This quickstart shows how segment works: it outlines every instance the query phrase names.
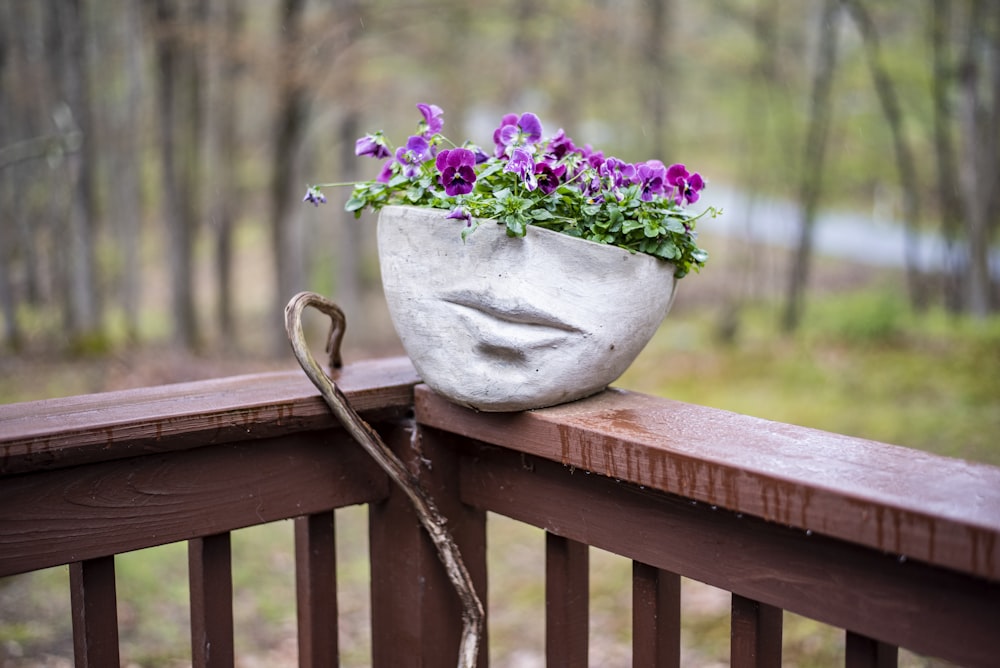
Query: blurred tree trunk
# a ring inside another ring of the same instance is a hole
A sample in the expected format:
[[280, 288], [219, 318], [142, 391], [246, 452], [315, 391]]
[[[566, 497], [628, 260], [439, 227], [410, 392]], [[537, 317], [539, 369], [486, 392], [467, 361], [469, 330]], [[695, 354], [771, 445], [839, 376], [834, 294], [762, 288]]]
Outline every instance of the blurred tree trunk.
[[[336, 288], [337, 300], [355, 331], [365, 331], [372, 325], [363, 307], [365, 291], [363, 276], [363, 266], [366, 230], [351, 213], [341, 210], [335, 213], [334, 218], [338, 225], [337, 234], [339, 246], [336, 251]], [[330, 57], [346, 63], [338, 80], [338, 87], [343, 91], [359, 90], [364, 86], [358, 74], [359, 63], [353, 62], [349, 56], [344, 62], [345, 53], [358, 38], [360, 28], [363, 24], [360, 3], [356, 0], [333, 0], [332, 7], [339, 37], [332, 46]], [[361, 128], [358, 101], [344, 98], [339, 105], [341, 113], [337, 127], [336, 144], [341, 148], [337, 157], [337, 182], [351, 182], [359, 179], [359, 165], [361, 160], [354, 153], [355, 141], [365, 130]], [[453, 18], [449, 7], [448, 19]]]
[[81, 142], [77, 155], [71, 158], [73, 202], [69, 213], [66, 241], [69, 250], [67, 268], [68, 326], [71, 347], [86, 349], [95, 344], [102, 345], [103, 337], [95, 262], [96, 228], [97, 221], [95, 183], [98, 150], [91, 113], [90, 74], [88, 53], [90, 24], [82, 0], [59, 0], [51, 5], [55, 20], [58, 20], [63, 42], [62, 84], [61, 88], [75, 125], [79, 129]]
[[971, 7], [964, 52], [959, 69], [960, 114], [959, 123], [965, 154], [959, 174], [960, 182], [964, 194], [969, 261], [966, 298], [968, 311], [975, 317], [984, 317], [992, 311], [989, 253], [997, 222], [998, 207], [996, 197], [997, 184], [1000, 179], [1000, 112], [996, 109], [1000, 102], [1000, 11], [995, 2], [973, 0]]
[[217, 315], [220, 332], [226, 345], [237, 345], [236, 336], [233, 281], [233, 238], [239, 198], [238, 161], [239, 139], [239, 116], [237, 112], [238, 80], [244, 67], [242, 51], [240, 47], [245, 11], [241, 0], [224, 0], [221, 10], [222, 26], [221, 50], [217, 55], [218, 88], [214, 106], [214, 124], [217, 146], [214, 174], [216, 194], [211, 200], [214, 213], [211, 217], [215, 225], [215, 274], [218, 296]]
[[278, 25], [281, 31], [279, 51], [281, 62], [275, 94], [278, 104], [276, 115], [270, 183], [270, 216], [272, 247], [276, 271], [276, 282], [272, 312], [275, 314], [271, 337], [273, 353], [280, 354], [288, 347], [280, 316], [289, 299], [305, 287], [301, 218], [293, 207], [298, 205], [294, 186], [299, 183], [296, 155], [305, 132], [309, 104], [308, 83], [301, 69], [301, 37], [305, 0], [282, 0]]
[[902, 193], [906, 273], [911, 305], [919, 311], [927, 307], [927, 298], [919, 266], [919, 249], [918, 228], [920, 209], [919, 186], [911, 147], [904, 134], [902, 112], [894, 84], [882, 60], [878, 31], [862, 0], [843, 0], [861, 35], [873, 81], [887, 123], [890, 129]]
[[117, 33], [114, 42], [115, 52], [106, 54], [109, 60], [113, 58], [122, 82], [122, 92], [107, 110], [112, 126], [108, 133], [111, 138], [110, 154], [112, 179], [110, 190], [113, 204], [109, 213], [120, 246], [117, 250], [122, 258], [121, 270], [117, 278], [117, 285], [123, 309], [127, 339], [136, 344], [139, 339], [139, 307], [143, 275], [140, 255], [142, 220], [141, 185], [140, 114], [143, 92], [143, 34], [141, 8], [137, 3], [128, 3], [123, 10], [116, 10], [114, 25]]
[[672, 148], [669, 144], [669, 114], [667, 98], [670, 91], [675, 89], [668, 47], [671, 43], [674, 9], [672, 0], [647, 0], [644, 25], [643, 48], [643, 57], [649, 78], [642, 77], [639, 82], [644, 94], [647, 120], [650, 128], [649, 133], [651, 140], [648, 153], [655, 158], [667, 160]]
[[839, 0], [824, 0], [820, 18], [815, 69], [812, 86], [809, 123], [800, 183], [799, 202], [801, 212], [800, 237], [789, 275], [786, 301], [782, 322], [783, 331], [790, 332], [797, 328], [801, 320], [805, 290], [808, 282], [813, 248], [814, 231], [818, 206], [821, 193], [826, 146], [831, 114], [831, 92], [837, 56]]
[[930, 29], [932, 72], [933, 126], [938, 204], [941, 218], [941, 232], [945, 242], [944, 279], [945, 303], [951, 310], [960, 311], [963, 298], [962, 277], [963, 273], [962, 260], [956, 248], [964, 216], [962, 210], [964, 205], [956, 178], [957, 170], [956, 152], [952, 132], [954, 116], [950, 95], [954, 81], [954, 67], [948, 48], [948, 39], [951, 28], [951, 2], [947, 0], [931, 0]]
[[193, 45], [184, 45], [181, 40], [183, 22], [177, 2], [173, 0], [155, 0], [156, 20], [157, 104], [159, 108], [163, 212], [168, 234], [172, 296], [171, 314], [174, 321], [174, 339], [186, 348], [195, 350], [201, 343], [195, 308], [193, 252], [200, 198], [198, 161], [201, 119], [199, 81], [197, 71], [197, 54], [184, 52], [193, 49]]
[[[19, 212], [15, 210], [14, 200], [15, 194], [11, 179], [4, 172], [4, 163], [0, 159], [0, 178], [0, 195], [0, 210], [5, 211], [5, 218], [9, 219], [0, 225], [0, 314], [4, 322], [2, 342], [16, 351], [22, 345], [22, 336], [17, 317], [17, 311], [13, 288], [13, 267], [17, 246], [16, 234], [17, 226], [11, 223], [10, 218], [17, 216]], [[11, 57], [11, 36], [7, 33], [13, 23], [9, 5], [0, 5], [0, 151], [14, 142], [16, 137], [13, 127], [13, 112], [8, 101], [12, 92], [5, 85], [7, 81], [6, 73]]]

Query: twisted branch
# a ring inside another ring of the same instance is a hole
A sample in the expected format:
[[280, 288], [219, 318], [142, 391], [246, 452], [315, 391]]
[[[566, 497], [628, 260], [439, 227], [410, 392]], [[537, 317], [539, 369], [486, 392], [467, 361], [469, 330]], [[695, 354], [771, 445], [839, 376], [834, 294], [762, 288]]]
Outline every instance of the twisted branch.
[[335, 368], [341, 365], [340, 346], [346, 322], [343, 312], [336, 304], [315, 293], [303, 292], [294, 296], [285, 308], [285, 327], [295, 356], [308, 377], [319, 390], [326, 403], [341, 424], [403, 491], [409, 498], [422, 525], [429, 535], [463, 606], [463, 629], [458, 660], [458, 668], [473, 668], [476, 664], [485, 616], [484, 610], [455, 542], [446, 528], [446, 521], [427, 492], [371, 426], [350, 406], [345, 395], [320, 367], [306, 345], [300, 314], [311, 305], [330, 317], [332, 322], [326, 350], [330, 357], [330, 365]]

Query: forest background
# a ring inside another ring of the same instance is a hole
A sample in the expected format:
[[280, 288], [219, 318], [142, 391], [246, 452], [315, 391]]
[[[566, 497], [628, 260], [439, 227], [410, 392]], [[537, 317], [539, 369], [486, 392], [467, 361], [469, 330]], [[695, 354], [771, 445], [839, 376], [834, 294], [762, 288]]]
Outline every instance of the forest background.
[[[563, 127], [571, 137], [629, 161], [684, 162], [710, 179], [702, 202], [726, 206], [722, 220], [704, 220], [700, 229], [713, 258], [704, 272], [683, 281], [675, 315], [697, 305], [711, 309], [702, 339], [747, 346], [758, 315], [773, 324], [761, 336], [786, 349], [791, 331], [827, 326], [815, 303], [831, 285], [822, 275], [824, 212], [838, 211], [861, 223], [840, 233], [855, 244], [834, 275], [840, 288], [857, 288], [875, 267], [899, 266], [868, 302], [867, 327], [890, 334], [928, 330], [926, 314], [951, 324], [995, 322], [999, 270], [995, 251], [1000, 199], [1000, 5], [984, 0], [812, 0], [791, 5], [774, 0], [724, 0], [684, 4], [676, 0], [424, 1], [344, 0], [155, 0], [128, 2], [0, 0], [0, 358], [7, 378], [0, 401], [102, 389], [132, 350], [187, 351], [198, 359], [230, 360], [248, 370], [262, 360], [289, 360], [280, 315], [290, 295], [307, 288], [334, 297], [349, 315], [348, 347], [368, 355], [399, 351], [381, 303], [371, 215], [357, 221], [340, 209], [348, 193], [330, 190], [331, 204], [317, 210], [300, 202], [308, 183], [372, 178], [379, 164], [353, 155], [355, 138], [380, 128], [399, 144], [416, 128], [418, 101], [445, 109], [445, 134], [486, 144], [504, 112], [535, 111], [550, 134]], [[58, 378], [57, 386], [33, 387], [36, 368], [82, 358], [102, 360], [97, 383]], [[980, 365], [999, 356], [991, 332], [970, 344]], [[891, 220], [904, 240], [890, 255], [880, 247]], [[763, 229], [768, 243], [750, 242]]]
[[[355, 138], [378, 129], [400, 144], [415, 129], [420, 101], [444, 108], [446, 135], [487, 144], [503, 113], [534, 111], [546, 126], [629, 161], [684, 162], [710, 179], [702, 202], [724, 206], [724, 217], [699, 224], [710, 264], [681, 283], [677, 303], [661, 330], [619, 384], [626, 387], [764, 417], [1000, 464], [1000, 262], [996, 259], [1000, 202], [1000, 4], [989, 0], [710, 0], [702, 3], [673, 0], [0, 0], [0, 403], [292, 366], [280, 315], [291, 294], [307, 288], [335, 298], [348, 314], [347, 358], [400, 353], [380, 295], [372, 215], [357, 221], [340, 209], [347, 191], [326, 190], [331, 203], [319, 209], [300, 203], [308, 183], [372, 178], [379, 164], [353, 155]], [[289, 591], [288, 523], [236, 533], [239, 634], [247, 665], [294, 665], [294, 603]], [[180, 544], [120, 557], [123, 655], [142, 665], [183, 665], [187, 592]], [[0, 582], [0, 619], [30, 620], [0, 625], [0, 656], [9, 666], [68, 665], [72, 649], [64, 568]], [[539, 537], [491, 520], [491, 543], [507, 547], [490, 572], [500, 584], [491, 614], [492, 665], [533, 665], [524, 658], [544, 655], [539, 620], [523, 610], [544, 600], [538, 588], [510, 587], [542, 562], [526, 545]], [[594, 555], [603, 574], [618, 573], [594, 614], [593, 665], [627, 665], [628, 566]], [[702, 611], [686, 591], [686, 665], [725, 664], [728, 641], [725, 597]], [[797, 664], [800, 651], [832, 666], [843, 660], [842, 636], [798, 623], [785, 630], [786, 657]], [[365, 610], [346, 605], [340, 632], [350, 638], [343, 665], [366, 665]], [[364, 599], [366, 553], [352, 542], [341, 556], [351, 605]], [[363, 521], [350, 514], [340, 535], [364, 537]], [[836, 254], [825, 241], [832, 234], [842, 242]]]

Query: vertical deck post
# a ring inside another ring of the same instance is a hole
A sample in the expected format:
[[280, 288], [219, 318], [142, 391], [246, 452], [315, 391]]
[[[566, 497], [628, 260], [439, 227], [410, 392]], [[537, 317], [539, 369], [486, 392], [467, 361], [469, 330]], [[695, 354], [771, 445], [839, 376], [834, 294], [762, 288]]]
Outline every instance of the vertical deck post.
[[546, 532], [546, 655], [549, 668], [561, 666], [568, 668], [588, 665], [589, 643], [589, 545]]
[[731, 667], [736, 668], [779, 668], [781, 664], [782, 620], [783, 612], [779, 608], [737, 595], [732, 594], [731, 636]]
[[339, 657], [338, 632], [338, 613], [336, 591], [336, 566], [335, 517], [333, 511], [295, 518], [295, 543], [299, 660], [299, 668], [316, 668], [338, 665]]
[[233, 633], [233, 594], [231, 568], [231, 547], [230, 534], [226, 532], [189, 540], [188, 545], [189, 573], [191, 611], [192, 665], [197, 668], [232, 668], [235, 660]]
[[680, 576], [634, 560], [633, 565], [633, 667], [647, 666], [659, 668], [680, 668], [681, 594]]
[[119, 650], [114, 555], [69, 564], [75, 664], [79, 668], [99, 668], [119, 665]]
[[[462, 606], [431, 541], [422, 527], [406, 495], [394, 485], [386, 501], [371, 504], [369, 508], [372, 606], [372, 665], [377, 668], [407, 665], [430, 666], [449, 666], [457, 663], [462, 631]], [[486, 513], [461, 504], [459, 496], [458, 452], [452, 445], [457, 439], [444, 433], [417, 427], [414, 423], [402, 422], [380, 430], [384, 439], [434, 499], [439, 510], [449, 521], [447, 527], [458, 547], [481, 601], [486, 597]], [[480, 643], [479, 666], [487, 666], [488, 644], [485, 636]]]
[[896, 668], [898, 660], [898, 651], [896, 647], [847, 630], [845, 648], [845, 667], [850, 668]]

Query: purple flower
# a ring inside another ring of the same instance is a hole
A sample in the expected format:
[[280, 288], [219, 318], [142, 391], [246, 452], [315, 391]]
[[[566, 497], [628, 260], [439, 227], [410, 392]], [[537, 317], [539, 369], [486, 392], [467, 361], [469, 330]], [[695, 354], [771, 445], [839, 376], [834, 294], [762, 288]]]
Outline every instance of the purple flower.
[[442, 151], [437, 155], [435, 164], [440, 174], [439, 181], [448, 196], [464, 195], [472, 191], [476, 178], [473, 168], [476, 163], [476, 156], [471, 150], [464, 148], [457, 148]]
[[609, 157], [598, 167], [598, 171], [609, 187], [617, 189], [626, 186], [631, 185], [635, 176], [635, 167], [631, 164], [614, 157]]
[[428, 156], [430, 151], [430, 146], [424, 137], [418, 135], [414, 135], [409, 138], [405, 147], [399, 147], [396, 151], [395, 158], [403, 167], [403, 174], [408, 178], [412, 178], [418, 174], [419, 168]]
[[391, 160], [386, 160], [376, 179], [377, 182], [386, 184], [392, 179], [392, 166], [395, 161]]
[[459, 206], [453, 209], [445, 218], [448, 219], [465, 220], [467, 228], [472, 226], [472, 217], [470, 212], [464, 207]]
[[689, 174], [684, 164], [673, 164], [667, 169], [666, 176], [667, 184], [675, 189], [673, 196], [676, 205], [693, 204], [699, 200], [699, 191], [705, 188], [705, 183], [699, 173]]
[[657, 160], [650, 160], [638, 165], [636, 171], [636, 176], [638, 183], [641, 187], [641, 193], [640, 198], [644, 201], [652, 201], [655, 197], [663, 194], [665, 190], [665, 183], [667, 171], [663, 163]]
[[307, 190], [307, 192], [303, 199], [303, 202], [308, 202], [318, 207], [319, 203], [326, 203], [327, 199], [317, 186], [310, 186]]
[[380, 132], [376, 134], [369, 134], [356, 140], [355, 153], [356, 156], [368, 156], [379, 159], [387, 158], [391, 155]]
[[515, 147], [507, 164], [504, 168], [504, 172], [513, 172], [518, 174], [528, 191], [533, 191], [539, 186], [535, 174], [535, 166], [534, 161], [530, 153], [524, 147]]
[[554, 168], [549, 162], [539, 162], [535, 164], [534, 171], [539, 190], [546, 195], [550, 194], [559, 186], [566, 171], [566, 165], [561, 165]]
[[572, 140], [566, 136], [564, 130], [560, 129], [555, 136], [549, 140], [547, 148], [547, 155], [551, 156], [554, 160], [560, 160], [568, 154], [577, 151]]
[[540, 141], [542, 137], [542, 126], [538, 117], [534, 113], [527, 112], [518, 117], [513, 114], [507, 114], [502, 118], [500, 127], [495, 130], [493, 137], [496, 148], [496, 156], [505, 155], [509, 147], [527, 144], [534, 144]]
[[443, 110], [436, 105], [431, 104], [419, 103], [417, 106], [424, 118], [421, 128], [425, 137], [429, 137], [440, 132], [443, 127]]

